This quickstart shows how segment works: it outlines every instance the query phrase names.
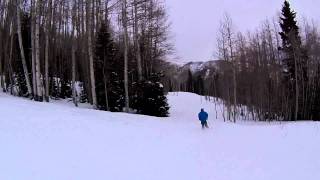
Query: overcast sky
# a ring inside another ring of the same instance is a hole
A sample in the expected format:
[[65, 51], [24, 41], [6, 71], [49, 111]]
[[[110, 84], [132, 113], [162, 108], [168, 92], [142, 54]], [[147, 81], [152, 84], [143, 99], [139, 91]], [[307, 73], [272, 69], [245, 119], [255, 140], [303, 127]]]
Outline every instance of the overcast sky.
[[[227, 12], [232, 18], [235, 25], [236, 29], [242, 31], [253, 30], [259, 26], [263, 20], [275, 17], [280, 11], [284, 0], [166, 0], [166, 4], [168, 8], [169, 15], [169, 19], [172, 24], [171, 30], [172, 30], [173, 39], [176, 49], [176, 57], [174, 61], [182, 62], [193, 61], [204, 61], [212, 59], [215, 59], [214, 54], [216, 43], [217, 30], [219, 26], [219, 22], [225, 12]], [[306, 17], [310, 19], [315, 19], [318, 23], [320, 19], [320, 0], [291, 0], [291, 5], [298, 14], [298, 18]]]

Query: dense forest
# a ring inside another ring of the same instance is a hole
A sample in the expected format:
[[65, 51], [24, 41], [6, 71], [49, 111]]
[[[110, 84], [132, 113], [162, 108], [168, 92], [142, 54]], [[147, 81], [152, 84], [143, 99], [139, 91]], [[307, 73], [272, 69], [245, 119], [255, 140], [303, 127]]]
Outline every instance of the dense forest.
[[90, 1], [82, 0], [2, 0], [0, 4], [0, 86], [4, 92], [8, 92], [16, 96], [27, 97], [36, 101], [47, 101], [51, 99], [72, 98], [75, 105], [82, 102], [90, 102], [95, 109], [111, 111], [122, 111], [129, 112], [133, 111], [138, 113], [157, 116], [167, 116], [169, 109], [163, 86], [160, 81], [163, 76], [160, 68], [165, 61], [165, 56], [171, 52], [172, 46], [168, 38], [169, 25], [164, 4], [161, 0], [94, 0]]
[[[219, 60], [212, 61], [201, 63], [190, 63], [182, 67], [175, 67], [166, 83], [169, 90], [194, 92], [203, 95], [216, 97], [222, 99], [225, 107], [225, 120], [235, 121], [241, 117], [247, 119], [264, 121], [277, 120], [320, 120], [320, 30], [314, 22], [306, 20], [298, 24], [295, 11], [290, 6], [289, 1], [284, 1], [281, 13], [278, 17], [271, 20], [265, 20], [262, 24], [256, 31], [244, 33], [236, 31], [231, 17], [226, 13], [220, 23], [217, 41], [217, 53]], [[192, 66], [200, 67], [196, 72]], [[220, 100], [215, 98], [214, 101]]]
[[284, 1], [281, 12], [276, 18], [264, 21], [256, 31], [243, 33], [236, 30], [231, 17], [226, 13], [221, 21], [216, 44], [218, 60], [202, 63], [199, 70], [192, 69], [193, 64], [188, 64], [182, 67], [168, 62], [168, 57], [174, 50], [170, 37], [170, 29], [165, 2], [160, 0], [95, 0], [91, 1], [79, 0], [5, 0], [0, 2], [0, 87], [5, 92], [39, 101], [47, 101], [51, 99], [72, 98], [76, 107], [79, 103], [90, 102], [95, 109], [118, 112], [124, 111], [156, 116], [168, 116], [169, 108], [165, 94], [169, 91], [186, 91], [213, 97], [216, 102], [223, 102], [226, 112], [224, 118], [235, 122], [239, 118], [258, 120], [320, 120], [320, 30], [314, 22], [306, 20], [298, 22], [295, 12], [288, 1]]

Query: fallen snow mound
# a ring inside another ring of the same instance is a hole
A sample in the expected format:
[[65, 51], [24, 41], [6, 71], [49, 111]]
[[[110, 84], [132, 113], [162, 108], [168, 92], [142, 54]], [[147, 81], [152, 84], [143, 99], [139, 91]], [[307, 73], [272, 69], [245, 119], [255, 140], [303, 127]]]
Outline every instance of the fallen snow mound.
[[[286, 179], [295, 180], [320, 180], [320, 124], [313, 122], [285, 123], [224, 123], [221, 117], [221, 107], [217, 105], [217, 112], [213, 103], [205, 101], [203, 97], [188, 93], [171, 93], [168, 97], [171, 108], [169, 118], [157, 118], [130, 114], [105, 112], [82, 108], [73, 107], [71, 103], [58, 101], [50, 103], [38, 103], [0, 93], [0, 180], [7, 180], [170, 180], [282, 180]], [[210, 129], [202, 130], [197, 119], [197, 114], [201, 107], [209, 112], [209, 123]]]

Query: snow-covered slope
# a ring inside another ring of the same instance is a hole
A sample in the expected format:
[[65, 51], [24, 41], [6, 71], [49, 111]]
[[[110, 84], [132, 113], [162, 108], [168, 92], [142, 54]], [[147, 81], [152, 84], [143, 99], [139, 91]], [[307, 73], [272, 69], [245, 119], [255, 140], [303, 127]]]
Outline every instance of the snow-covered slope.
[[[237, 124], [222, 122], [220, 115], [220, 106], [218, 106], [218, 119], [216, 119], [214, 104], [205, 101], [199, 96], [187, 93], [172, 93], [168, 96], [171, 107], [171, 118], [157, 118], [119, 113], [112, 113], [72, 107], [71, 103], [38, 103], [6, 95], [0, 93], [0, 180], [131, 180], [272, 180], [281, 180], [285, 179], [296, 180], [318, 180], [320, 176], [320, 123], [311, 122], [287, 123], [283, 124], [275, 123], [249, 123], [241, 122]], [[210, 115], [209, 122], [210, 129], [201, 130], [197, 117], [197, 113], [201, 107], [207, 109]]]

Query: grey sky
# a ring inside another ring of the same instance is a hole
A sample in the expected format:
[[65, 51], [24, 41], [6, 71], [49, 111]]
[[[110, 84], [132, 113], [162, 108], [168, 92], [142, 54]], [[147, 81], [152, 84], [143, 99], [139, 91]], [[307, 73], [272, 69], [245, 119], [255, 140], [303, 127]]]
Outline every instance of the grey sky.
[[[253, 30], [261, 24], [263, 20], [273, 18], [280, 11], [284, 0], [165, 0], [169, 11], [169, 19], [172, 24], [172, 28], [173, 40], [175, 44], [177, 57], [174, 61], [182, 62], [191, 61], [205, 61], [213, 58], [216, 42], [216, 38], [217, 30], [219, 26], [219, 22], [225, 12], [227, 12], [232, 18], [236, 28], [236, 30], [244, 31], [249, 30]], [[291, 0], [291, 5], [298, 14], [298, 18], [306, 17], [309, 19], [313, 19], [318, 23], [320, 19], [320, 0]]]

